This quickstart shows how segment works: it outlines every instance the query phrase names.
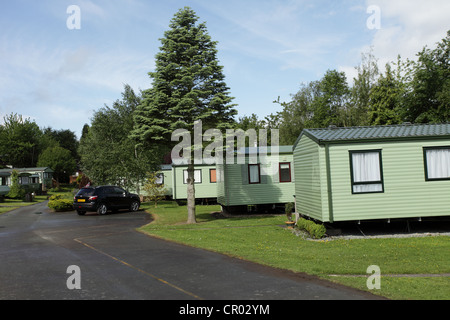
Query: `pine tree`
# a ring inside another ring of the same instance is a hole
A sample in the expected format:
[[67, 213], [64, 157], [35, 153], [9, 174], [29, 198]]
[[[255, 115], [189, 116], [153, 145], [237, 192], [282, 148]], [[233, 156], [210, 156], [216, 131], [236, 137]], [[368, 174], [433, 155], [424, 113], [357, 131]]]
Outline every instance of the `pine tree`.
[[[223, 67], [218, 64], [216, 42], [211, 40], [205, 23], [198, 23], [198, 17], [191, 8], [185, 7], [176, 13], [170, 24], [170, 29], [165, 32], [161, 40], [162, 45], [159, 52], [156, 56], [156, 67], [155, 72], [150, 72], [149, 76], [153, 81], [151, 88], [143, 92], [143, 101], [136, 110], [134, 118], [135, 122], [134, 129], [131, 135], [139, 144], [158, 144], [163, 148], [171, 145], [171, 134], [177, 129], [184, 129], [192, 131], [195, 121], [201, 120], [203, 129], [215, 128], [220, 130], [229, 129], [234, 121], [233, 117], [237, 113], [232, 102], [233, 98], [229, 96], [229, 90], [224, 80]], [[188, 223], [195, 223], [195, 207], [194, 166], [192, 161], [188, 166]]]

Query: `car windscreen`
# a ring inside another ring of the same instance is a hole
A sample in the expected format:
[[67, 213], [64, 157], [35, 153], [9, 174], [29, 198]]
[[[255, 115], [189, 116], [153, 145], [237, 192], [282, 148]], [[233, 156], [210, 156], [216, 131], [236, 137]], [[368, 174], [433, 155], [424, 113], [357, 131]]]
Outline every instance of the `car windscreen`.
[[92, 196], [94, 193], [95, 189], [93, 188], [83, 188], [81, 189], [80, 189], [76, 196]]

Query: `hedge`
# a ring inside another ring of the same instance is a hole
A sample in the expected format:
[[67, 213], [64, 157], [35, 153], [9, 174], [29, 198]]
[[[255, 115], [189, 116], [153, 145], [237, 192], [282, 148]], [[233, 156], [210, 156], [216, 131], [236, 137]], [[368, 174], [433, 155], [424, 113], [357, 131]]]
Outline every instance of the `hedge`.
[[326, 229], [324, 225], [320, 224], [318, 224], [310, 220], [307, 220], [303, 218], [300, 218], [297, 222], [297, 227], [302, 230], [306, 231], [312, 238], [316, 239], [320, 239], [325, 236], [326, 230]]
[[73, 210], [73, 200], [67, 199], [63, 199], [56, 197], [55, 198], [57, 199], [51, 199], [53, 196], [50, 199], [48, 203], [48, 207], [58, 212], [63, 211], [69, 211]]

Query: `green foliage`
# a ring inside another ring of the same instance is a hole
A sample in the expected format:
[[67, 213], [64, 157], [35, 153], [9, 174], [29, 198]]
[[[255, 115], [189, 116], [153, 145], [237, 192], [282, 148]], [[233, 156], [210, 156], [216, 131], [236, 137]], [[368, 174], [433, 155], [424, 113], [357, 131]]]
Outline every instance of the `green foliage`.
[[137, 147], [134, 140], [129, 137], [129, 133], [133, 127], [133, 116], [137, 106], [141, 102], [141, 97], [135, 94], [130, 85], [125, 85], [122, 95], [122, 100], [116, 100], [111, 107], [106, 106], [95, 112], [90, 127], [86, 126], [83, 129], [83, 134], [80, 145], [81, 162], [82, 168], [91, 181], [97, 184], [114, 184], [123, 186], [127, 189], [133, 187], [143, 180], [147, 171], [153, 168], [160, 164], [157, 157], [159, 155], [153, 146]]
[[192, 130], [195, 121], [201, 120], [204, 130], [211, 128], [216, 128], [220, 130], [231, 127], [234, 122], [233, 117], [236, 113], [231, 102], [233, 98], [229, 96], [228, 88], [224, 81], [223, 67], [218, 64], [216, 44], [208, 34], [205, 23], [197, 23], [198, 18], [192, 9], [185, 7], [176, 13], [170, 24], [170, 29], [166, 31], [161, 41], [162, 45], [159, 52], [156, 56], [156, 71], [148, 73], [154, 82], [152, 88], [143, 92], [143, 99], [136, 111], [134, 119], [135, 125], [131, 136], [141, 144], [150, 143], [157, 143], [161, 145], [171, 144], [171, 134], [177, 129], [185, 129]]
[[281, 106], [281, 110], [260, 120], [255, 116], [239, 118], [239, 125], [243, 127], [273, 124], [272, 128], [278, 128], [280, 136], [280, 145], [293, 145], [304, 128], [325, 128], [331, 125], [343, 127], [352, 126], [384, 125], [399, 124], [404, 122], [419, 123], [445, 123], [450, 121], [450, 30], [445, 38], [437, 44], [435, 49], [424, 48], [418, 55], [418, 61], [402, 60], [399, 56], [396, 62], [387, 63], [384, 74], [379, 71], [377, 60], [371, 52], [363, 54], [361, 64], [356, 67], [357, 75], [353, 80], [353, 86], [349, 86], [344, 74], [335, 70], [328, 70], [321, 79], [302, 84], [298, 92], [292, 95], [291, 101], [287, 102], [273, 101]]
[[90, 180], [85, 174], [81, 174], [77, 176], [76, 183], [79, 189], [87, 185], [90, 181]]
[[37, 165], [43, 167], [50, 167], [54, 172], [54, 176], [57, 181], [64, 181], [68, 180], [68, 176], [74, 172], [76, 168], [76, 162], [73, 156], [70, 151], [57, 145], [48, 148], [41, 153], [38, 160]]
[[167, 191], [165, 185], [161, 183], [159, 183], [159, 178], [162, 173], [160, 172], [150, 172], [149, 174], [148, 172], [143, 188], [147, 195], [143, 198], [147, 201], [154, 201], [155, 203], [155, 208], [157, 207], [157, 203], [165, 198], [165, 195]]
[[289, 221], [293, 220], [292, 219], [292, 213], [295, 207], [295, 204], [292, 202], [290, 202], [285, 205], [285, 213]]
[[[3, 118], [3, 123], [0, 127], [0, 160], [14, 167], [36, 167], [39, 163], [39, 159], [46, 150], [60, 146], [69, 148], [70, 152], [71, 162], [74, 163], [77, 156], [76, 152], [77, 144], [75, 133], [69, 130], [62, 130], [56, 131], [49, 128], [41, 130], [37, 124], [28, 118], [24, 118], [20, 115], [11, 113]], [[51, 165], [45, 164], [41, 166], [49, 166], [54, 170], [53, 161]], [[51, 152], [47, 152], [44, 158], [48, 158]], [[57, 155], [53, 153], [53, 158]], [[72, 172], [67, 172], [67, 176]]]
[[69, 130], [55, 130], [50, 127], [47, 127], [42, 130], [43, 133], [42, 140], [46, 140], [46, 143], [44, 143], [43, 150], [49, 147], [52, 147], [58, 145], [63, 148], [70, 151], [71, 156], [75, 160], [79, 160], [78, 149], [78, 141], [75, 133]]
[[378, 62], [371, 51], [367, 53], [363, 53], [360, 65], [356, 66], [357, 75], [353, 80], [353, 85], [351, 89], [351, 99], [349, 111], [349, 117], [351, 120], [351, 125], [356, 125], [365, 126], [370, 124], [369, 116], [368, 113], [370, 106], [371, 91], [377, 81], [379, 74]]
[[326, 232], [326, 229], [324, 225], [315, 223], [313, 221], [302, 218], [300, 218], [297, 222], [297, 226], [300, 230], [304, 230], [305, 231], [314, 239], [319, 239], [323, 238]]
[[59, 200], [63, 198], [61, 194], [55, 194], [51, 196], [50, 195], [49, 201]]
[[9, 193], [7, 195], [8, 198], [15, 199], [23, 199], [25, 196], [26, 192], [24, 188], [20, 185], [19, 184], [19, 174], [17, 170], [13, 170], [11, 176], [11, 184]]
[[[135, 126], [130, 136], [141, 146], [157, 145], [163, 149], [171, 150], [171, 134], [178, 129], [186, 129], [192, 131], [195, 122], [201, 120], [203, 130], [214, 129], [222, 130], [233, 127], [234, 121], [233, 117], [237, 113], [232, 102], [233, 98], [229, 96], [229, 89], [226, 85], [222, 66], [220, 66], [217, 57], [217, 42], [212, 41], [207, 31], [205, 23], [197, 23], [199, 18], [191, 8], [185, 7], [176, 13], [170, 23], [170, 29], [165, 32], [161, 42], [161, 47], [155, 58], [155, 71], [148, 73], [152, 79], [152, 88], [143, 92], [143, 99], [136, 111], [134, 118]], [[187, 198], [188, 206], [188, 223], [195, 223], [195, 190], [193, 186], [194, 165], [189, 163], [188, 168]]]
[[402, 99], [404, 91], [402, 83], [397, 79], [395, 77], [389, 64], [386, 67], [386, 74], [381, 76], [378, 80], [376, 84], [372, 87], [369, 101], [371, 106], [369, 112], [369, 119], [371, 124], [376, 125], [389, 125], [402, 123], [401, 114]]
[[40, 138], [42, 136], [42, 132], [36, 123], [28, 118], [24, 119], [19, 115], [11, 113], [3, 118], [3, 123], [0, 127], [0, 150], [1, 160], [15, 167], [34, 167], [41, 149]]
[[312, 115], [310, 127], [327, 127], [331, 125], [342, 126], [348, 126], [349, 124], [346, 118], [346, 114], [349, 98], [350, 91], [346, 79], [345, 73], [334, 70], [328, 70], [318, 85], [318, 94], [315, 98], [312, 105]]
[[55, 195], [55, 197], [56, 199], [49, 200], [48, 205], [48, 207], [52, 209], [57, 212], [68, 211], [74, 210], [73, 209], [73, 200], [60, 198]]
[[405, 112], [405, 116], [408, 121], [420, 123], [444, 123], [450, 121], [450, 29], [446, 37], [433, 49], [424, 48], [418, 55], [418, 59], [417, 63], [412, 64], [412, 76], [411, 80], [408, 84], [408, 92], [406, 99], [407, 112]]

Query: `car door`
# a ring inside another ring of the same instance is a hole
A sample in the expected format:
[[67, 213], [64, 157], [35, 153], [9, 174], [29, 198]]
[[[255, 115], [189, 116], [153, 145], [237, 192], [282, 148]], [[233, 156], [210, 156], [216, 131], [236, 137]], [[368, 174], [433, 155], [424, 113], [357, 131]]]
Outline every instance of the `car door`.
[[116, 207], [119, 208], [127, 208], [129, 207], [128, 198], [126, 193], [124, 189], [117, 187], [113, 187], [114, 191]]

